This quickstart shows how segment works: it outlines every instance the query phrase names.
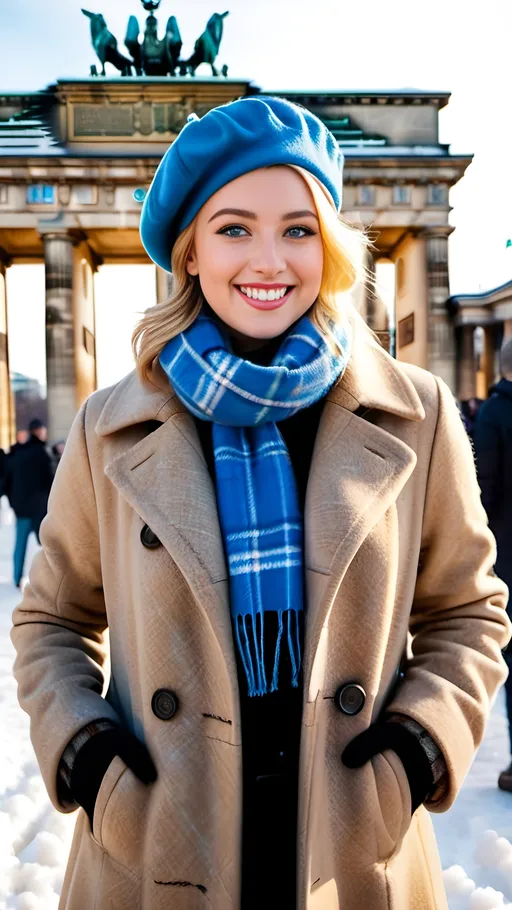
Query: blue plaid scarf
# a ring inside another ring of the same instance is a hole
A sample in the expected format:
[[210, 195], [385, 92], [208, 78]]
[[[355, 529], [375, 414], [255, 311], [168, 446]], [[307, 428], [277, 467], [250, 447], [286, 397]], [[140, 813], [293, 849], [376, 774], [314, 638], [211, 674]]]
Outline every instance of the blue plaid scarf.
[[186, 331], [169, 341], [158, 358], [179, 398], [196, 418], [213, 422], [212, 435], [217, 485], [218, 512], [230, 574], [230, 603], [236, 640], [251, 696], [266, 694], [268, 689], [264, 644], [264, 616], [271, 610], [279, 615], [270, 691], [278, 689], [281, 642], [285, 635], [291, 664], [292, 686], [297, 687], [301, 662], [299, 615], [303, 609], [303, 524], [291, 460], [277, 423], [320, 400], [344, 371], [350, 352], [350, 336], [348, 323], [334, 327], [342, 352], [334, 355], [318, 330], [306, 315], [288, 333], [269, 367], [258, 366], [233, 354], [227, 334], [216, 320], [203, 311]]

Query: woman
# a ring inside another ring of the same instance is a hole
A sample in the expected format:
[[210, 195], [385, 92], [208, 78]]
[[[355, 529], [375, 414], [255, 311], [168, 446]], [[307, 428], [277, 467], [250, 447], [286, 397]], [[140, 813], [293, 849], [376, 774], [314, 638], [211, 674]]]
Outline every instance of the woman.
[[417, 910], [446, 907], [439, 859], [427, 810], [444, 811], [452, 804], [483, 734], [491, 700], [506, 676], [501, 650], [509, 638], [505, 586], [493, 575], [494, 546], [479, 499], [471, 451], [452, 396], [442, 382], [420, 369], [396, 363], [380, 348], [351, 306], [350, 295], [362, 273], [365, 238], [339, 219], [342, 156], [332, 135], [312, 114], [282, 100], [257, 96], [228, 104], [188, 123], [161, 162], [143, 206], [140, 235], [151, 258], [174, 274], [171, 300], [148, 311], [134, 334], [137, 372], [85, 402], [70, 433], [41, 535], [43, 544], [13, 626], [20, 704], [31, 716], [32, 739], [51, 800], [60, 811], [80, 809], [60, 906], [74, 910], [307, 908], [311, 910]]

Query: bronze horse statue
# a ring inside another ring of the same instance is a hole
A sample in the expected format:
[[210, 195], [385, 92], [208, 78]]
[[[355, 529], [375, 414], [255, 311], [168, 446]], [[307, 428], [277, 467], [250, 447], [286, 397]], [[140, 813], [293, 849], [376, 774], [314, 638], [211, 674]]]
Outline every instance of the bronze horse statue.
[[133, 58], [135, 68], [138, 75], [159, 76], [174, 75], [179, 64], [179, 59], [182, 46], [182, 40], [176, 17], [172, 15], [167, 22], [165, 39], [159, 40], [157, 30], [157, 21], [154, 15], [150, 14], [147, 18], [143, 41], [139, 43], [139, 26], [137, 17], [130, 15], [125, 40], [125, 44]]
[[181, 64], [180, 74], [185, 75], [188, 73], [194, 77], [197, 67], [202, 63], [210, 64], [213, 76], [219, 75], [214, 65], [219, 49], [223, 33], [223, 19], [230, 14], [228, 10], [222, 14], [215, 13], [210, 17], [205, 30], [200, 37], [196, 40], [192, 56]]
[[132, 75], [132, 69], [133, 61], [122, 55], [117, 49], [117, 41], [113, 34], [108, 30], [106, 22], [103, 15], [90, 12], [82, 8], [82, 13], [90, 19], [91, 39], [94, 49], [102, 65], [101, 75], [105, 76], [105, 63], [109, 62], [119, 70], [122, 75]]

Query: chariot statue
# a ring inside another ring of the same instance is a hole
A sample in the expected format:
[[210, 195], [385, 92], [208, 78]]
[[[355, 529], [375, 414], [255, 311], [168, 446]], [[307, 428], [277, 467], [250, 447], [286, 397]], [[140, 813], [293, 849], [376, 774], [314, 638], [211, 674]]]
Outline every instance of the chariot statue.
[[[82, 13], [90, 19], [91, 42], [101, 64], [101, 75], [105, 76], [105, 63], [109, 62], [124, 76], [138, 75], [157, 76], [175, 76], [178, 71], [181, 76], [194, 76], [199, 65], [204, 62], [210, 65], [213, 77], [219, 75], [215, 65], [223, 34], [223, 23], [229, 12], [215, 13], [209, 19], [204, 31], [195, 42], [193, 54], [186, 60], [181, 59], [182, 40], [177, 20], [173, 14], [167, 21], [165, 35], [162, 39], [158, 37], [158, 23], [154, 13], [160, 5], [161, 0], [141, 0], [144, 10], [149, 13], [146, 20], [143, 38], [140, 37], [139, 23], [135, 15], [131, 15], [128, 20], [127, 30], [124, 43], [131, 57], [124, 56], [118, 49], [117, 39], [108, 29], [106, 21], [102, 14], [82, 9]], [[221, 69], [222, 75], [227, 76], [228, 69], [225, 63]], [[91, 68], [91, 75], [97, 75], [97, 68], [95, 64]]]

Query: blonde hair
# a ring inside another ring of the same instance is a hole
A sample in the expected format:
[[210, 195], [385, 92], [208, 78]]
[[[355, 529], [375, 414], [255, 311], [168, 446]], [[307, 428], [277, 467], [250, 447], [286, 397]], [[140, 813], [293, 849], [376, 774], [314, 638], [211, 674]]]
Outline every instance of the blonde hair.
[[[335, 209], [330, 198], [320, 182], [307, 171], [297, 166], [290, 166], [302, 176], [309, 188], [316, 206], [324, 254], [322, 279], [319, 294], [311, 309], [310, 318], [334, 349], [338, 346], [331, 325], [339, 321], [342, 313], [355, 312], [351, 296], [352, 292], [367, 276], [365, 261], [370, 242], [361, 230], [349, 224]], [[151, 374], [154, 362], [167, 342], [188, 328], [195, 320], [205, 302], [198, 277], [189, 275], [187, 268], [187, 260], [193, 245], [196, 224], [195, 220], [180, 234], [173, 248], [171, 257], [172, 291], [170, 297], [145, 311], [132, 336], [132, 346], [139, 378], [147, 384], [152, 384]]]

